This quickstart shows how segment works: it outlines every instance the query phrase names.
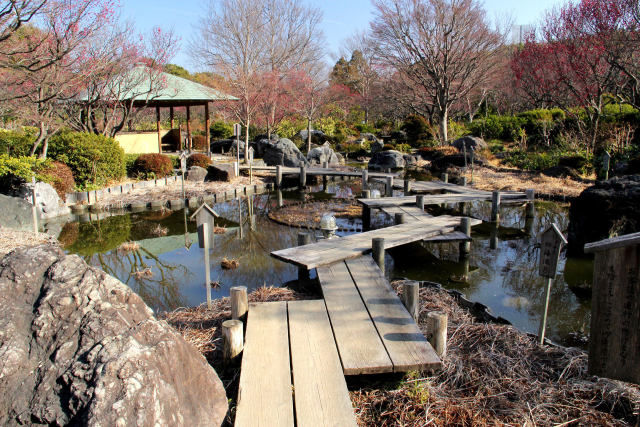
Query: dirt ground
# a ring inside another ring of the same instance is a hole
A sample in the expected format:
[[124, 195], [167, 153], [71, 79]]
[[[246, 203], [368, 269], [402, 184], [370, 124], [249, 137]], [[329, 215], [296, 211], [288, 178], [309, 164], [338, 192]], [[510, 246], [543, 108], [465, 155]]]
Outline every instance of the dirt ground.
[[0, 259], [6, 254], [19, 247], [31, 247], [46, 243], [57, 243], [56, 239], [45, 233], [36, 233], [28, 231], [20, 231], [5, 227], [0, 226]]

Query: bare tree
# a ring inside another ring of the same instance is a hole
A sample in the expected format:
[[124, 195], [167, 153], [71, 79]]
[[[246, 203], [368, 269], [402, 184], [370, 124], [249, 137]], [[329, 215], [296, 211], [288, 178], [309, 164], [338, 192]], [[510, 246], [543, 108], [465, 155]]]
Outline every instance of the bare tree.
[[482, 86], [496, 64], [496, 57], [504, 41], [504, 32], [491, 27], [480, 3], [475, 0], [374, 0], [376, 15], [371, 25], [373, 36], [378, 46], [377, 53], [380, 58], [401, 73], [409, 88], [418, 95], [413, 98], [422, 100], [422, 109], [433, 109], [440, 125], [440, 136], [442, 143], [448, 140], [448, 121], [452, 106], [476, 88]]
[[[293, 0], [220, 0], [209, 4], [207, 16], [199, 22], [199, 37], [191, 43], [194, 58], [208, 66], [216, 73], [224, 77], [224, 88], [240, 100], [227, 103], [238, 119], [246, 127], [244, 147], [248, 147], [250, 126], [259, 110], [266, 111], [266, 122], [269, 133], [275, 123], [279, 101], [285, 98], [279, 95], [283, 89], [281, 85], [291, 71], [307, 66], [321, 57], [320, 41], [322, 36], [319, 27], [321, 16], [319, 9], [305, 6]], [[249, 151], [245, 149], [245, 162]]]
[[8, 0], [0, 3], [0, 42], [6, 40], [25, 23], [29, 22], [43, 7], [47, 0]]

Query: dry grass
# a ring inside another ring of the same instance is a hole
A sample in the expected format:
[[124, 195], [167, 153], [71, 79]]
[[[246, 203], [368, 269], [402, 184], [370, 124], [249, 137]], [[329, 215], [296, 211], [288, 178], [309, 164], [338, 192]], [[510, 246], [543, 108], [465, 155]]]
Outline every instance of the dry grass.
[[215, 226], [213, 229], [213, 233], [216, 234], [224, 234], [227, 232], [227, 228], [225, 227], [221, 227]]
[[0, 225], [0, 258], [15, 249], [23, 247], [32, 247], [47, 243], [52, 244], [58, 244], [57, 240], [51, 236], [45, 233], [36, 233], [28, 231], [20, 231], [5, 227]]
[[166, 236], [168, 232], [168, 228], [161, 225], [162, 224], [158, 224], [151, 230], [151, 234], [157, 237], [159, 237]]
[[139, 244], [133, 241], [126, 241], [128, 242], [124, 242], [117, 248], [117, 252], [121, 254], [125, 254], [137, 251], [140, 247]]
[[448, 351], [443, 370], [435, 376], [422, 376], [417, 373], [409, 373], [397, 386], [389, 388], [367, 387], [351, 392], [360, 425], [392, 426], [399, 425], [425, 425], [429, 423], [437, 426], [485, 425], [627, 425], [640, 409], [640, 387], [590, 376], [586, 372], [588, 355], [582, 350], [537, 345], [534, 339], [509, 326], [478, 323], [445, 292], [430, 288], [420, 290], [421, 304], [419, 326], [425, 332], [428, 311], [443, 311], [449, 315]]
[[273, 210], [269, 212], [269, 218], [277, 222], [293, 226], [309, 228], [319, 228], [322, 216], [326, 213], [333, 213], [336, 218], [343, 218], [354, 219], [362, 217], [362, 206], [356, 202], [351, 200], [332, 200], [328, 201], [319, 201], [293, 205], [286, 205], [279, 209]]
[[132, 273], [132, 275], [136, 280], [140, 280], [146, 278], [151, 278], [153, 277], [153, 273], [150, 268], [146, 268], [142, 270], [138, 270]]
[[230, 260], [225, 257], [224, 257], [221, 262], [221, 267], [226, 270], [233, 270], [238, 268], [239, 267], [239, 263], [237, 259], [232, 259]]
[[[497, 172], [491, 169], [475, 167], [473, 177], [473, 187], [483, 190], [523, 191], [533, 188], [537, 194], [542, 194], [561, 197], [576, 197], [586, 188], [590, 185], [567, 178], [557, 178], [551, 177], [538, 173], [520, 171], [506, 172]], [[466, 173], [467, 180], [471, 183], [471, 170]]]

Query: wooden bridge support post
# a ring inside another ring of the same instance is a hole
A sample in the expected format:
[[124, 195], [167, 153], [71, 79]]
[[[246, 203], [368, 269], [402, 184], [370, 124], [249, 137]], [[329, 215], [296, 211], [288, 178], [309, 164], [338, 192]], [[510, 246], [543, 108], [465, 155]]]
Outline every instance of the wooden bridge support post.
[[[298, 241], [298, 246], [306, 245], [311, 243], [311, 235], [306, 232], [300, 232], [297, 237]], [[309, 272], [306, 267], [298, 267], [298, 281], [303, 282], [308, 281], [310, 277]]]
[[419, 282], [411, 282], [403, 285], [402, 290], [402, 301], [407, 310], [416, 322], [418, 322], [419, 312]]
[[307, 175], [306, 172], [306, 167], [304, 166], [300, 166], [299, 179], [299, 185], [301, 189], [305, 188], [306, 186]]
[[416, 198], [416, 205], [422, 210], [420, 211], [424, 211], [424, 195], [417, 195]]
[[395, 213], [394, 218], [395, 225], [397, 225], [406, 223], [406, 217], [405, 213]]
[[410, 194], [411, 190], [411, 182], [407, 179], [405, 177], [403, 191], [405, 196]]
[[385, 253], [384, 238], [372, 238], [372, 252], [373, 258], [383, 273], [384, 275], [385, 269]]
[[444, 358], [446, 354], [447, 340], [447, 323], [448, 321], [447, 314], [439, 312], [431, 312], [427, 314], [427, 338], [440, 358]]
[[230, 288], [231, 310], [232, 319], [237, 320], [246, 321], [247, 314], [248, 310], [248, 303], [247, 286], [236, 286]]
[[[460, 224], [460, 231], [469, 237], [471, 236], [471, 219], [468, 217], [462, 217]], [[460, 257], [462, 258], [470, 253], [471, 243], [470, 241], [464, 241], [460, 243], [459, 247]]]
[[364, 169], [363, 168], [362, 175], [362, 190], [367, 190], [368, 188], [368, 170]]
[[[362, 215], [363, 231], [369, 231], [371, 228], [371, 209], [369, 206], [363, 205], [362, 210]], [[368, 191], [370, 190], [366, 190], [364, 191]]]
[[496, 222], [497, 224], [500, 220], [499, 212], [501, 201], [501, 196], [499, 191], [493, 191], [492, 194], [492, 205], [491, 218], [491, 222]]
[[282, 207], [283, 205], [283, 194], [281, 190], [279, 188], [277, 191], [277, 203], [278, 207]]
[[441, 176], [441, 180], [445, 183], [448, 183], [448, 175], [447, 173], [443, 173]]
[[226, 366], [237, 361], [238, 357], [243, 350], [244, 343], [243, 322], [239, 320], [227, 320], [222, 323], [224, 362]]
[[467, 186], [467, 180], [466, 176], [463, 176], [462, 179], [462, 184], [460, 185], [464, 186]]
[[499, 223], [495, 222], [491, 224], [490, 236], [490, 240], [489, 245], [490, 249], [497, 249], [499, 240], [498, 237], [498, 224]]
[[391, 197], [393, 196], [393, 176], [388, 176], [386, 179], [386, 196]]
[[370, 197], [370, 190], [363, 190], [361, 193], [361, 197], [365, 199], [369, 199]]
[[281, 165], [277, 165], [276, 168], [276, 183], [275, 181], [276, 188], [280, 189], [282, 186], [282, 167]]
[[527, 189], [525, 192], [527, 201], [526, 208], [526, 218], [534, 218], [535, 216], [535, 207], [534, 203], [535, 195], [535, 191], [532, 189]]

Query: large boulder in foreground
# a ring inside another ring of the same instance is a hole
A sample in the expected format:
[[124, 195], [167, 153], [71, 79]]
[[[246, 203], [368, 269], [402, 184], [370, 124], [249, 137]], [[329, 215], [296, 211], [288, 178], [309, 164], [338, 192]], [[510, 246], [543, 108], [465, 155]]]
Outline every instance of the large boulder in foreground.
[[325, 142], [322, 146], [311, 149], [307, 155], [307, 159], [311, 165], [322, 165], [326, 162], [333, 166], [341, 165], [341, 160], [339, 156], [334, 151], [329, 143]]
[[571, 203], [569, 215], [570, 219], [568, 231], [568, 255], [582, 255], [584, 244], [612, 237], [631, 233], [640, 232], [640, 175], [630, 175], [599, 182], [586, 189], [575, 199]]
[[227, 411], [227, 401], [224, 389], [214, 370], [200, 353], [165, 322], [156, 320], [142, 299], [127, 286], [102, 271], [89, 266], [77, 255], [66, 255], [56, 246], [44, 245], [13, 251], [0, 260], [0, 386], [3, 394], [0, 404], [0, 425], [14, 425], [18, 424], [140, 426], [171, 425], [220, 425]]
[[0, 223], [2, 226], [19, 230], [33, 230], [33, 223], [32, 204], [21, 198], [8, 196], [0, 193]]
[[279, 165], [291, 167], [307, 166], [309, 163], [306, 158], [292, 141], [286, 138], [282, 138], [276, 141], [268, 141], [263, 147], [263, 161], [269, 166], [274, 166]]
[[400, 169], [405, 167], [405, 159], [404, 154], [400, 152], [395, 150], [389, 150], [385, 151], [376, 152], [372, 157], [368, 164], [368, 169], [372, 170], [383, 171], [387, 169]]

